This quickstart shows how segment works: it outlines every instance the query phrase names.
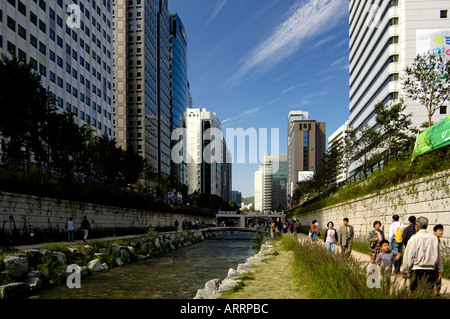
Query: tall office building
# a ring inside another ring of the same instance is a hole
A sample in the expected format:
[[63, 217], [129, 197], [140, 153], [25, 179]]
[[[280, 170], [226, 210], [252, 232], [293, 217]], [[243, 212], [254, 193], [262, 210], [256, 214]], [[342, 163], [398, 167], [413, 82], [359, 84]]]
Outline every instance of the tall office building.
[[[388, 103], [392, 101], [397, 101], [404, 96], [401, 81], [405, 67], [411, 65], [418, 53], [422, 53], [436, 48], [436, 37], [450, 36], [450, 21], [448, 15], [450, 0], [402, 0], [370, 1], [350, 0], [349, 4], [350, 66], [350, 106], [349, 126], [355, 129], [359, 129], [366, 124], [376, 128], [375, 115], [375, 105], [380, 102]], [[425, 107], [409, 99], [405, 99], [407, 107], [406, 113], [412, 113], [413, 126], [420, 127], [427, 119], [427, 113]], [[440, 109], [434, 117], [434, 123], [448, 115], [447, 106]], [[356, 168], [357, 163], [354, 163], [350, 170]]]
[[[171, 20], [170, 23], [170, 107], [171, 112], [170, 117], [170, 129], [172, 133], [175, 129], [184, 128], [183, 115], [186, 109], [191, 106], [192, 101], [189, 90], [189, 84], [187, 72], [187, 37], [185, 29], [179, 15], [175, 13], [170, 16]], [[176, 164], [172, 162], [171, 165], [171, 172], [175, 179], [183, 184], [186, 184], [186, 167], [185, 163]]]
[[[343, 125], [339, 127], [336, 131], [332, 133], [328, 139], [328, 151], [332, 150], [334, 147], [338, 147], [339, 145], [344, 148], [345, 144], [345, 139], [347, 136], [347, 132], [349, 129], [349, 121], [346, 121]], [[333, 182], [337, 182], [338, 183], [343, 181], [347, 179], [348, 177], [348, 168], [347, 168], [345, 163], [341, 163], [343, 164], [341, 172], [333, 179]]]
[[288, 169], [287, 192], [288, 198], [291, 198], [295, 190], [297, 183], [313, 175], [317, 168], [326, 150], [326, 123], [313, 120], [309, 120], [309, 113], [298, 111], [289, 112], [288, 121], [288, 148], [287, 161]]
[[203, 108], [192, 109], [188, 108], [184, 114], [184, 120], [186, 127], [186, 133], [184, 137], [185, 143], [183, 147], [186, 151], [184, 154], [187, 170], [187, 184], [190, 193], [197, 191], [204, 194], [214, 194], [220, 196], [226, 202], [232, 199], [232, 180], [231, 154], [221, 133], [221, 123], [215, 112], [210, 112]]
[[243, 206], [242, 205], [242, 193], [238, 191], [232, 191], [232, 196], [231, 200], [239, 207]]
[[[73, 113], [75, 121], [78, 125], [88, 124], [97, 135], [113, 135], [112, 102], [112, 30], [111, 5], [109, 0], [81, 0], [77, 2], [58, 0], [6, 0], [0, 2], [0, 54], [12, 55], [30, 64], [41, 76], [42, 85], [48, 89], [55, 99], [58, 113], [68, 109]], [[79, 10], [67, 13], [67, 7], [71, 4], [75, 4]]]
[[255, 211], [262, 211], [263, 203], [263, 179], [262, 170], [263, 172], [262, 164], [259, 164], [258, 170], [254, 172], [254, 207]]
[[255, 210], [266, 212], [275, 211], [280, 205], [285, 207], [286, 203], [287, 164], [287, 154], [281, 155], [264, 155], [263, 162], [259, 165], [259, 169], [255, 174]]
[[126, 149], [131, 148], [146, 159], [155, 172], [170, 175], [170, 113], [170, 17], [167, 0], [113, 0], [114, 60], [114, 116], [115, 122], [114, 129], [117, 143]]

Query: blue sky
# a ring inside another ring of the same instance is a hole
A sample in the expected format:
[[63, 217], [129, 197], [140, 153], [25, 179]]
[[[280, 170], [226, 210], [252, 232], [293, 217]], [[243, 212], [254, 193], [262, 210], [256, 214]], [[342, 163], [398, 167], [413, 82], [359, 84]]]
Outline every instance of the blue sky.
[[[203, 107], [218, 114], [225, 135], [226, 128], [256, 128], [279, 129], [279, 154], [287, 154], [287, 115], [292, 110], [308, 111], [311, 119], [327, 123], [327, 138], [348, 119], [349, 90], [348, 59], [348, 0], [169, 0], [170, 13], [178, 13], [185, 27], [188, 38], [188, 71], [194, 107]], [[246, 164], [233, 163], [233, 190], [242, 191], [243, 197], [254, 196], [254, 173], [259, 165], [255, 163], [248, 163], [250, 159], [247, 153]]]

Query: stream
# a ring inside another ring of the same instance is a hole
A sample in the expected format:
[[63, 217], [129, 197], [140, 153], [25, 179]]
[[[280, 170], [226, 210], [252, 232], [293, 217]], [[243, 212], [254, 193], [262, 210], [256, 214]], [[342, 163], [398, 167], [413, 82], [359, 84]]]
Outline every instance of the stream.
[[225, 232], [225, 233], [192, 246], [181, 248], [148, 260], [134, 263], [121, 267], [113, 268], [93, 276], [81, 277], [81, 288], [70, 289], [65, 285], [44, 289], [36, 292], [30, 299], [191, 299], [195, 297], [198, 289], [202, 289], [207, 281], [217, 278], [225, 279], [230, 268], [236, 269], [239, 263], [243, 263], [249, 257], [258, 252], [252, 248], [254, 233], [240, 232]]

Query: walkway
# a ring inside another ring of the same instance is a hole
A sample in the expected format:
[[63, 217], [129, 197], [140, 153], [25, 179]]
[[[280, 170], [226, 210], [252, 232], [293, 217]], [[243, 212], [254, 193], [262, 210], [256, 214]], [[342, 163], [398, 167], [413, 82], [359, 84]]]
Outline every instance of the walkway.
[[[353, 250], [352, 251], [352, 257], [363, 264], [369, 264], [370, 262], [370, 255]], [[441, 298], [446, 299], [450, 299], [450, 280], [446, 279], [443, 278], [442, 281]], [[308, 235], [303, 234], [299, 234], [299, 238], [298, 239], [300, 243], [306, 240], [310, 240]], [[340, 246], [337, 246], [336, 252], [340, 251]]]
[[[39, 249], [43, 246], [52, 245], [84, 245], [83, 240], [75, 240], [74, 242], [70, 243], [66, 241], [60, 242], [55, 242], [39, 243], [31, 245], [25, 245], [13, 246], [13, 248], [20, 250], [35, 249]], [[210, 227], [208, 228], [201, 228], [197, 229], [205, 232], [222, 231], [237, 231], [254, 232], [258, 231], [255, 229], [241, 228], [231, 227]], [[130, 239], [138, 237], [145, 236], [145, 234], [139, 234], [137, 235], [130, 235], [113, 237], [95, 238], [88, 238], [88, 243], [94, 241], [100, 241], [102, 242], [114, 240], [121, 240]], [[174, 231], [168, 232], [161, 232], [157, 235], [169, 235], [176, 232]], [[177, 231], [179, 233], [184, 231], [181, 229]], [[197, 230], [195, 229], [188, 229], [191, 230]]]

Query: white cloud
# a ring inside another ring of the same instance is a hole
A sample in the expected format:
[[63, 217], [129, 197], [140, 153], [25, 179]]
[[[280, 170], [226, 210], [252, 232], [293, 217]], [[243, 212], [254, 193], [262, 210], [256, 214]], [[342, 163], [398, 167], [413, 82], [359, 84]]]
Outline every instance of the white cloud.
[[305, 40], [319, 35], [333, 28], [348, 11], [348, 2], [345, 0], [311, 0], [307, 1], [300, 1], [291, 8], [292, 14], [283, 22], [276, 27], [271, 35], [257, 46], [247, 57], [241, 66], [237, 71], [227, 82], [227, 84], [232, 83], [246, 75], [256, 68], [263, 68], [268, 69], [298, 50], [301, 43]]
[[213, 11], [206, 24], [205, 27], [209, 25], [216, 17], [220, 12], [226, 4], [228, 0], [217, 0], [215, 6], [215, 7]]
[[225, 124], [232, 121], [236, 121], [240, 122], [251, 115], [260, 111], [261, 109], [261, 107], [255, 107], [240, 114], [234, 117], [228, 118], [222, 121], [221, 122], [222, 126], [226, 126]]

